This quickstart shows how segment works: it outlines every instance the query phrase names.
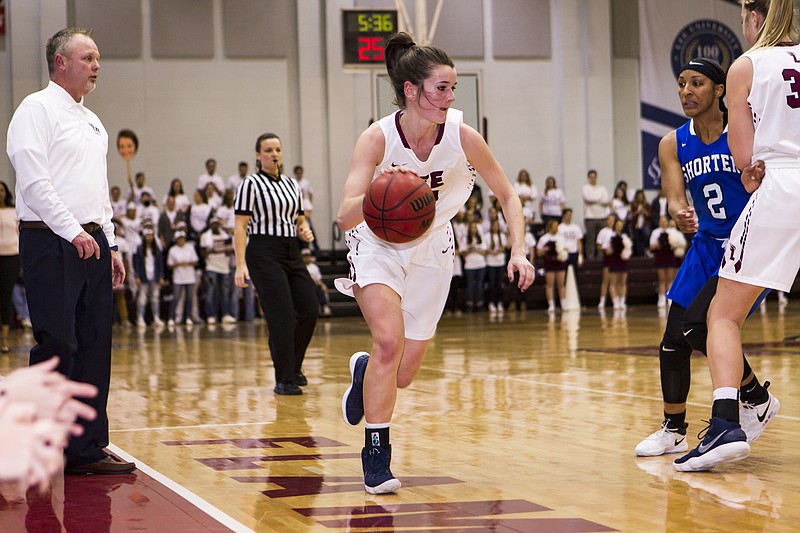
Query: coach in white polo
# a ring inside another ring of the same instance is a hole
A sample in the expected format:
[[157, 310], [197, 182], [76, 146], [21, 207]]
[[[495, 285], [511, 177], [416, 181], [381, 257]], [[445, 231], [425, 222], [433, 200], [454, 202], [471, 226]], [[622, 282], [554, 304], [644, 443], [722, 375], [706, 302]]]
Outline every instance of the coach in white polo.
[[116, 251], [108, 186], [106, 160], [109, 137], [98, 117], [84, 106], [84, 96], [94, 90], [99, 72], [99, 51], [88, 30], [68, 27], [47, 40], [46, 52], [50, 81], [46, 88], [25, 98], [15, 112], [8, 130], [7, 153], [16, 171], [17, 216], [20, 221], [20, 256], [36, 346], [31, 349], [30, 364], [38, 363], [56, 355], [61, 358], [59, 371], [75, 381], [90, 383], [99, 389], [97, 397], [86, 402], [98, 411], [95, 421], [82, 421], [83, 435], [71, 437], [66, 450], [66, 472], [73, 474], [119, 474], [134, 471], [135, 465], [108, 454], [108, 422], [106, 410], [110, 379], [111, 347], [112, 287], [122, 284], [125, 277], [124, 266]]

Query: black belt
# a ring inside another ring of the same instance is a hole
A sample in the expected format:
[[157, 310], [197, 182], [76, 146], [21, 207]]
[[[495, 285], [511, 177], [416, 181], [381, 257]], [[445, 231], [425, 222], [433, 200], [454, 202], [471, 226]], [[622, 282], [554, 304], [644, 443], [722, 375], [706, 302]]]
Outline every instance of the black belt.
[[[40, 221], [19, 221], [19, 229], [51, 229], [44, 222]], [[88, 233], [91, 234], [103, 228], [100, 224], [91, 222], [86, 224], [81, 224], [82, 229]]]

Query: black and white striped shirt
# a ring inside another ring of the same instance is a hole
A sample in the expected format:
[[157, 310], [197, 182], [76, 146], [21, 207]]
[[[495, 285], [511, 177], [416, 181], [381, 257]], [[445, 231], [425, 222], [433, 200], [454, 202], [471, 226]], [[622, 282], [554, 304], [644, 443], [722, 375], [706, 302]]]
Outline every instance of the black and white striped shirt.
[[238, 187], [234, 204], [235, 214], [249, 216], [248, 233], [252, 235], [268, 235], [282, 237], [297, 237], [296, 223], [298, 216], [303, 214], [303, 209], [301, 188], [295, 179], [284, 175], [274, 178], [260, 171], [245, 178]]

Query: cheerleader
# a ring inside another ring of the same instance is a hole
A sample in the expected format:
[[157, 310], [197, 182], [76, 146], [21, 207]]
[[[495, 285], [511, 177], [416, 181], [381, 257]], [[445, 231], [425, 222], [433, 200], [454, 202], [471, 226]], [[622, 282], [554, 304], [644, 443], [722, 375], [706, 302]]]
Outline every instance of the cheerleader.
[[[612, 213], [606, 217], [606, 226], [601, 229], [597, 234], [596, 245], [598, 249], [604, 251], [610, 245], [610, 241], [614, 234], [614, 225], [617, 219], [616, 215]], [[606, 304], [607, 295], [609, 291], [610, 277], [608, 266], [608, 255], [604, 252], [602, 256], [602, 272], [600, 296], [598, 305], [598, 309], [603, 310]]]
[[548, 312], [555, 312], [554, 288], [556, 288], [563, 309], [565, 296], [565, 273], [568, 254], [563, 236], [558, 233], [559, 222], [553, 218], [547, 221], [546, 232], [539, 240], [537, 244], [537, 256], [542, 259], [545, 272], [546, 290], [546, 295], [548, 303]]
[[658, 279], [658, 308], [666, 308], [666, 293], [672, 283], [686, 248], [686, 240], [682, 233], [676, 229], [675, 222], [670, 220], [665, 216], [660, 216], [659, 221], [659, 227], [652, 232], [650, 239], [650, 248], [654, 256], [654, 265], [657, 271]]
[[614, 224], [614, 234], [609, 241], [609, 245], [605, 248], [605, 252], [608, 259], [608, 267], [610, 279], [610, 283], [609, 287], [613, 303], [613, 309], [626, 310], [627, 283], [627, 278], [629, 267], [628, 261], [632, 254], [632, 241], [628, 235], [624, 233], [625, 223], [622, 219], [617, 219]]

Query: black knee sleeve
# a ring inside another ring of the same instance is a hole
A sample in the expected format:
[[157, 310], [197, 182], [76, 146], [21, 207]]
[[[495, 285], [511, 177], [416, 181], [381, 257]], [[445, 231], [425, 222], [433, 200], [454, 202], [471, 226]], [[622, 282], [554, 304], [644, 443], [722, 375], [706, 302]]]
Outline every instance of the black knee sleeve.
[[718, 276], [713, 276], [708, 281], [694, 299], [683, 315], [681, 326], [682, 332], [687, 342], [693, 349], [701, 352], [707, 355], [707, 313], [717, 288]]
[[663, 399], [667, 403], [672, 403], [676, 404], [685, 403], [689, 392], [691, 376], [690, 361], [692, 349], [685, 339], [681, 330], [681, 324], [685, 309], [680, 305], [673, 303], [670, 308], [665, 331], [659, 350], [660, 369]]

